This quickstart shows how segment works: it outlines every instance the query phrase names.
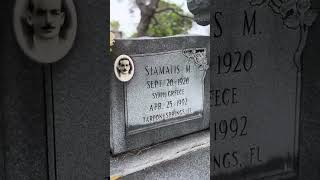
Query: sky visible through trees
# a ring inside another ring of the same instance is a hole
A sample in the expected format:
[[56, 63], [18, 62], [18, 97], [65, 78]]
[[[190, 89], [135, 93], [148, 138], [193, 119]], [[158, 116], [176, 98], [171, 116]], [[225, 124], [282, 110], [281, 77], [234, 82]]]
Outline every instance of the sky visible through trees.
[[[139, 23], [140, 19], [140, 12], [139, 8], [135, 5], [135, 0], [111, 0], [110, 3], [111, 7], [110, 20], [113, 21], [118, 21], [120, 25], [119, 30], [123, 32], [124, 33], [124, 37], [130, 37], [137, 33], [137, 27]], [[209, 26], [200, 26], [193, 22], [192, 24], [192, 28], [189, 30], [187, 34], [200, 35], [209, 35], [210, 30]], [[187, 0], [164, 0], [167, 2], [175, 4], [180, 7], [183, 11], [183, 14], [185, 14], [189, 16], [192, 16], [187, 7]]]

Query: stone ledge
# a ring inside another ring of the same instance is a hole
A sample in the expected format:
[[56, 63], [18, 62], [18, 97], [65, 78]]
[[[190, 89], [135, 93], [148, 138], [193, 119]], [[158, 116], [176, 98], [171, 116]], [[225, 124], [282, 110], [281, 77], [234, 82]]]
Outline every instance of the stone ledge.
[[111, 177], [119, 176], [121, 177], [141, 171], [148, 168], [156, 166], [165, 162], [171, 161], [181, 157], [200, 150], [207, 149], [210, 147], [210, 132], [207, 130], [201, 132], [178, 138], [162, 143], [153, 146], [137, 151], [131, 151], [117, 156], [111, 157], [110, 162], [110, 173]]

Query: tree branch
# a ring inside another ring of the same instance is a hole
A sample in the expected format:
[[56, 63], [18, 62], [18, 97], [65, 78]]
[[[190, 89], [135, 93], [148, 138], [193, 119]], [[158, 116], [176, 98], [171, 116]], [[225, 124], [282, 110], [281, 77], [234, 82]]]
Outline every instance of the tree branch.
[[159, 14], [167, 11], [172, 11], [170, 12], [174, 13], [179, 16], [185, 18], [190, 19], [194, 19], [192, 17], [185, 15], [182, 14], [178, 12], [173, 8], [164, 8], [166, 9], [162, 9], [155, 12], [155, 14]]
[[141, 12], [141, 13], [146, 11], [147, 10], [147, 6], [145, 5], [145, 1], [143, 0], [136, 0], [136, 3]]
[[137, 28], [137, 35], [138, 37], [143, 36], [145, 35], [152, 18], [154, 15], [158, 6], [160, 0], [150, 0], [148, 5], [146, 0], [136, 0], [136, 3], [139, 8], [141, 12], [141, 18], [139, 24]]
[[159, 25], [159, 23], [157, 19], [156, 18], [156, 17], [151, 18], [155, 21], [155, 25]]

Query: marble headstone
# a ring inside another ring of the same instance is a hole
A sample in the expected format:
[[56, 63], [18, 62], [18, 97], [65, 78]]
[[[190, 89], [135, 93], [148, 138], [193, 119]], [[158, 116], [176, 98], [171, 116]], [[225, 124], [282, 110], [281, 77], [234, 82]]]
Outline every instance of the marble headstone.
[[[178, 37], [155, 38], [121, 39], [116, 40], [115, 45], [112, 49], [114, 59], [123, 54], [129, 56], [132, 60], [134, 68], [134, 73], [132, 79], [127, 82], [122, 82], [115, 77], [114, 73], [110, 73], [112, 77], [111, 110], [111, 147], [114, 154], [164, 141], [169, 139], [205, 129], [209, 127], [209, 73], [206, 72], [209, 67], [208, 57], [209, 57], [208, 45], [209, 39], [207, 36], [176, 36]], [[118, 62], [115, 62], [115, 71], [117, 71]]]

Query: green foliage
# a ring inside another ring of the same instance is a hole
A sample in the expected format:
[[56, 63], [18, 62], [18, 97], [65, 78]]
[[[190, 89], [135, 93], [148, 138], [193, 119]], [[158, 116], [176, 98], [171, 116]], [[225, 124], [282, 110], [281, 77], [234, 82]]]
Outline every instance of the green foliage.
[[185, 14], [181, 7], [180, 7], [175, 4], [166, 2], [164, 0], [160, 0], [157, 10], [157, 11], [161, 11], [158, 13], [157, 12], [149, 25], [146, 35], [148, 36], [157, 37], [172, 36], [174, 35], [187, 33], [187, 31], [191, 29], [192, 25], [192, 19]]
[[113, 20], [112, 22], [111, 20], [110, 26], [112, 31], [119, 31], [120, 25], [121, 24], [117, 21]]

